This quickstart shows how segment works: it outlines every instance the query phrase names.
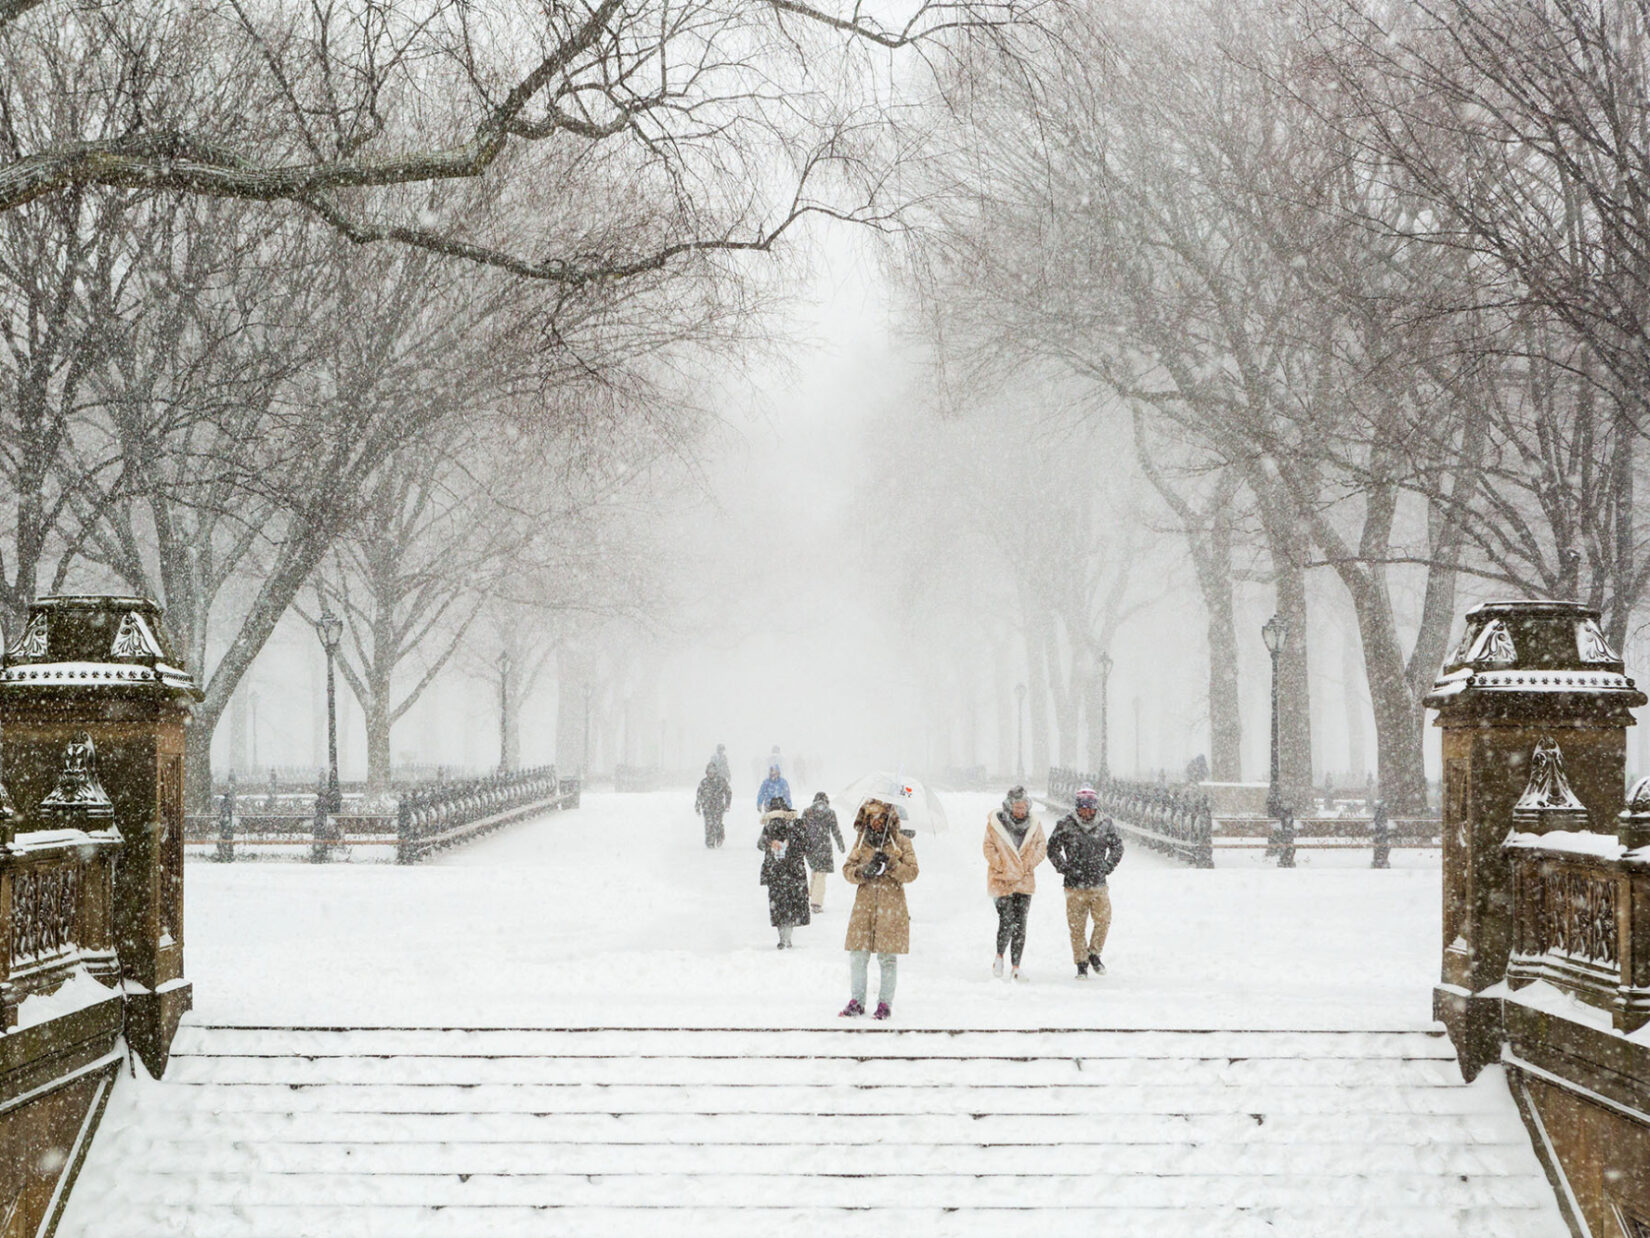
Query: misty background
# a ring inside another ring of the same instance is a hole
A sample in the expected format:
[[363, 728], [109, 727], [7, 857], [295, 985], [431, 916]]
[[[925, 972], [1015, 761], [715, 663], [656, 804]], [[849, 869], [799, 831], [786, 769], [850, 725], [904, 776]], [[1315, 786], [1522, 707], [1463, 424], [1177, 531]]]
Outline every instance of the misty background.
[[325, 758], [325, 616], [342, 620], [336, 658], [342, 774], [372, 783], [551, 761], [591, 776], [689, 782], [720, 742], [753, 782], [774, 745], [826, 787], [879, 767], [960, 785], [1040, 778], [1049, 766], [1177, 781], [1266, 779], [1274, 669], [1260, 630], [1276, 614], [1287, 636], [1275, 655], [1281, 792], [1301, 804], [1324, 782], [1377, 794], [1397, 814], [1425, 811], [1438, 761], [1422, 699], [1475, 601], [1514, 596], [1570, 597], [1600, 609], [1599, 639], [1637, 662], [1650, 559], [1643, 512], [1650, 165], [1638, 137], [1650, 26], [1642, 8], [1254, 0], [1235, 4], [942, 0], [842, 15], [789, 0], [783, 5], [178, 5], [143, 2], [0, 9], [9, 177], [0, 177], [0, 471], [10, 492], [0, 554], [0, 615], [13, 642], [34, 596], [106, 589], [159, 600], [173, 652], [202, 683], [185, 779], [198, 803], [217, 776], [309, 775]]

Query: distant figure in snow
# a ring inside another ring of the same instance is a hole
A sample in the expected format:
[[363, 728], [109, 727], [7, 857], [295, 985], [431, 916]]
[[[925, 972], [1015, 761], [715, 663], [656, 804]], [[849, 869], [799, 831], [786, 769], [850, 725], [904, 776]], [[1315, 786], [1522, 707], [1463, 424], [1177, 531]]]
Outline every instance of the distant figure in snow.
[[788, 806], [791, 799], [790, 786], [781, 773], [777, 762], [769, 766], [768, 776], [761, 785], [757, 798], [758, 813], [766, 813], [774, 800], [781, 797]]
[[731, 788], [731, 771], [725, 745], [718, 743], [712, 762], [724, 782]]
[[1029, 905], [1035, 889], [1034, 868], [1046, 857], [1046, 841], [1042, 827], [1031, 815], [1030, 800], [1023, 786], [1015, 786], [1006, 794], [1002, 807], [988, 817], [983, 848], [988, 867], [987, 884], [999, 917], [993, 976], [1002, 977], [1005, 951], [1010, 952], [1013, 980], [1022, 980], [1020, 966], [1025, 943]]
[[[1101, 957], [1113, 913], [1106, 880], [1122, 858], [1124, 847], [1121, 835], [1111, 818], [1098, 816], [1099, 798], [1094, 788], [1085, 784], [1076, 794], [1073, 812], [1059, 820], [1048, 842], [1048, 857], [1053, 867], [1063, 875], [1069, 932], [1078, 979], [1085, 979], [1090, 972], [1097, 976], [1106, 973]], [[1087, 928], [1092, 916], [1092, 934]]]
[[708, 848], [720, 847], [724, 840], [724, 818], [733, 798], [731, 786], [714, 761], [707, 765], [705, 775], [698, 787], [695, 804], [695, 811], [704, 818], [705, 844]]
[[773, 799], [763, 817], [763, 827], [758, 842], [763, 858], [759, 881], [768, 888], [770, 922], [778, 931], [777, 949], [793, 948], [792, 931], [795, 926], [810, 924], [808, 885], [804, 843], [799, 817], [791, 810], [787, 798], [780, 796]]
[[852, 1018], [865, 1014], [870, 954], [876, 952], [879, 964], [879, 998], [874, 1017], [880, 1020], [889, 1018], [897, 984], [897, 956], [909, 952], [909, 916], [903, 887], [918, 877], [918, 866], [912, 842], [900, 831], [896, 810], [887, 802], [873, 799], [863, 802], [855, 819], [856, 839], [842, 866], [843, 877], [857, 887], [844, 945], [850, 954], [851, 998], [839, 1015]]
[[812, 872], [809, 896], [811, 911], [822, 912], [827, 883], [827, 874], [834, 869], [835, 858], [832, 847], [833, 840], [837, 851], [846, 850], [834, 810], [830, 807], [827, 794], [821, 791], [816, 793], [812, 803], [801, 817], [805, 832], [807, 859]]

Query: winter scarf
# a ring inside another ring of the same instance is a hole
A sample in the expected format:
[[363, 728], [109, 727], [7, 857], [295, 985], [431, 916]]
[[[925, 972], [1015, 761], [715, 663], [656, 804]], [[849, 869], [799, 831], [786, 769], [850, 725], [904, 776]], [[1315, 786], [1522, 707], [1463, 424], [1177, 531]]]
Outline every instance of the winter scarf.
[[1033, 817], [1029, 812], [1023, 820], [1016, 821], [1008, 807], [1006, 800], [1003, 807], [997, 814], [997, 819], [1013, 840], [1016, 847], [1022, 846], [1026, 836], [1033, 823]]

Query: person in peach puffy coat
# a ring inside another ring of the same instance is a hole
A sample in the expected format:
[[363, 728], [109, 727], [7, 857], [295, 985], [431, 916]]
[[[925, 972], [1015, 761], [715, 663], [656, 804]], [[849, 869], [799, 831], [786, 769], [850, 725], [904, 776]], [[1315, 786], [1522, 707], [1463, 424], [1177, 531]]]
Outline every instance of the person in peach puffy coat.
[[1013, 980], [1023, 979], [1020, 968], [1025, 943], [1029, 908], [1035, 889], [1035, 868], [1046, 856], [1047, 847], [1043, 827], [1032, 817], [1030, 800], [1023, 786], [1016, 786], [1007, 793], [1000, 809], [993, 812], [987, 822], [983, 848], [988, 867], [987, 886], [999, 916], [993, 976], [1003, 976], [1005, 951], [1009, 954]]

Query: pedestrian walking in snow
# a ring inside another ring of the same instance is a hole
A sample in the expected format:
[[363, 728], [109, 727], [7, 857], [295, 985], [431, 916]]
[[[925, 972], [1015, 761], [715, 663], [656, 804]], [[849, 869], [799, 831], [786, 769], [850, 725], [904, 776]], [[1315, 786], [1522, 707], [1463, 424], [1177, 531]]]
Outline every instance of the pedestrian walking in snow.
[[1052, 866], [1063, 875], [1069, 932], [1078, 979], [1105, 974], [1102, 955], [1113, 912], [1106, 880], [1122, 858], [1124, 847], [1121, 835], [1111, 818], [1098, 815], [1099, 799], [1095, 789], [1085, 784], [1076, 793], [1074, 811], [1060, 820], [1049, 839], [1047, 851]]
[[865, 1014], [870, 954], [877, 954], [879, 966], [879, 993], [874, 1017], [880, 1020], [890, 1017], [897, 984], [897, 957], [909, 951], [909, 916], [903, 887], [918, 877], [918, 866], [913, 844], [899, 829], [897, 813], [890, 804], [872, 798], [861, 805], [855, 821], [856, 841], [844, 860], [842, 875], [857, 888], [844, 946], [850, 954], [851, 998], [840, 1014], [850, 1018]]
[[763, 817], [763, 828], [757, 844], [763, 855], [760, 883], [767, 887], [771, 923], [778, 931], [778, 949], [792, 948], [792, 931], [795, 926], [809, 924], [808, 883], [804, 843], [800, 821], [784, 798], [776, 797]]
[[830, 807], [827, 794], [820, 790], [802, 816], [805, 833], [808, 864], [812, 872], [809, 897], [811, 912], [821, 912], [823, 908], [829, 873], [834, 869], [833, 839], [836, 852], [846, 850], [834, 810]]
[[705, 845], [709, 848], [720, 847], [724, 840], [724, 817], [733, 799], [731, 787], [714, 761], [707, 765], [705, 776], [699, 785], [695, 803], [695, 811], [704, 819]]
[[987, 886], [999, 916], [993, 976], [1002, 977], [1005, 951], [1009, 954], [1013, 980], [1022, 979], [1020, 968], [1025, 943], [1029, 906], [1035, 890], [1034, 869], [1046, 856], [1046, 841], [1041, 825], [1032, 817], [1030, 800], [1023, 786], [1012, 787], [1006, 795], [1001, 808], [988, 817], [983, 848], [988, 867]]
[[779, 765], [775, 762], [770, 765], [768, 775], [759, 788], [757, 803], [759, 814], [765, 814], [776, 798], [783, 799], [787, 805], [791, 802], [791, 794], [789, 784], [781, 773]]

